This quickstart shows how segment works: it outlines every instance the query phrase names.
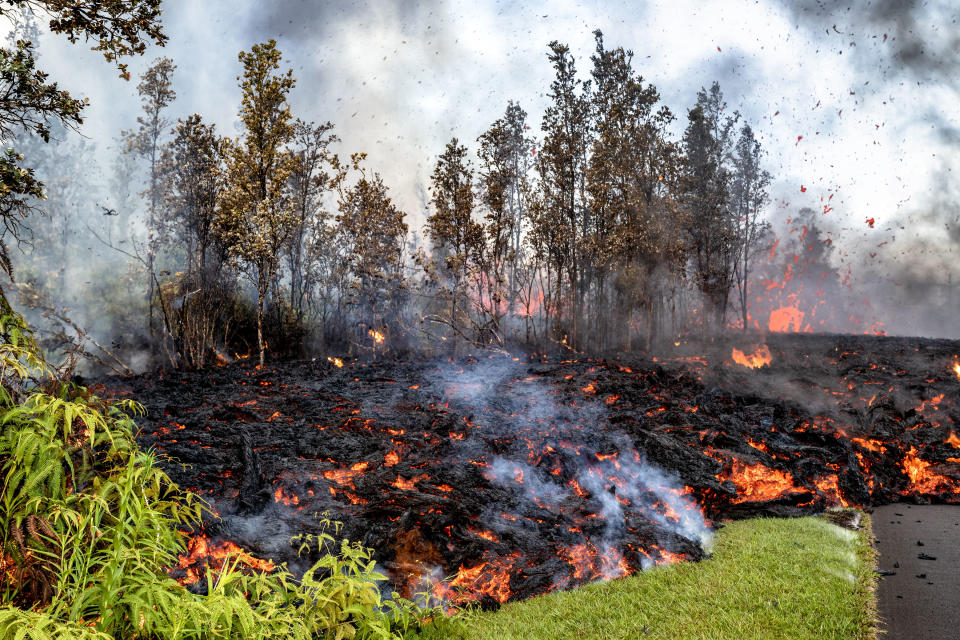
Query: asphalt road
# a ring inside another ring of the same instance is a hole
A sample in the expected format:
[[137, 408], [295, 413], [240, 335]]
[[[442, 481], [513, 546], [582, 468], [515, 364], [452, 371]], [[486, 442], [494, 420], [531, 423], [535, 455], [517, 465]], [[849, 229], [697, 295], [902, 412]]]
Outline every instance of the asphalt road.
[[884, 640], [960, 640], [960, 506], [895, 504], [876, 508], [872, 515], [873, 528], [877, 540], [876, 547], [879, 552], [878, 570], [893, 571], [895, 575], [882, 576], [878, 588], [879, 612], [887, 633], [880, 638]]

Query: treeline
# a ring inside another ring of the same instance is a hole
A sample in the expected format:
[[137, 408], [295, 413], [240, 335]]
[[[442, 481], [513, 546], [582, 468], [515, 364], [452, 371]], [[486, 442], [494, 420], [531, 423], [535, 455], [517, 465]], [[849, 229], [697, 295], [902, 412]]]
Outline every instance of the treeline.
[[[474, 155], [455, 137], [438, 157], [431, 176], [429, 211], [421, 243], [363, 153], [344, 159], [332, 151], [338, 141], [333, 124], [295, 119], [287, 100], [296, 83], [292, 70], [281, 70], [281, 54], [273, 40], [240, 53], [240, 135], [225, 138], [198, 113], [172, 122], [175, 64], [161, 57], [141, 77], [137, 89], [144, 107], [134, 130], [123, 132], [108, 206], [97, 203], [99, 223], [87, 228], [94, 240], [129, 258], [128, 271], [109, 274], [125, 282], [145, 330], [143, 340], [155, 356], [181, 367], [202, 367], [223, 356], [252, 351], [290, 355], [319, 354], [358, 355], [410, 349], [461, 352], [473, 346], [607, 351], [649, 348], [660, 339], [748, 324], [748, 287], [756, 254], [769, 246], [770, 228], [762, 219], [770, 176], [761, 166], [762, 150], [749, 125], [727, 108], [717, 83], [699, 93], [679, 140], [670, 135], [675, 116], [633, 66], [631, 51], [607, 48], [598, 30], [588, 78], [581, 78], [567, 46], [550, 42], [548, 57], [555, 73], [537, 137], [527, 113], [515, 102], [477, 138]], [[32, 270], [36, 290], [50, 289], [67, 278]], [[67, 247], [71, 223], [43, 225], [43, 234], [64, 233], [51, 246]], [[130, 188], [144, 174], [145, 189], [138, 195]]]

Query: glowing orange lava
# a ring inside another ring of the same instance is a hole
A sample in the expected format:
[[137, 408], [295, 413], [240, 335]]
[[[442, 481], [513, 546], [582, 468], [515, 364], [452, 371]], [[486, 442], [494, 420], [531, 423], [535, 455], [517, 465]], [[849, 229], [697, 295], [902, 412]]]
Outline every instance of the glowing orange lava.
[[457, 575], [448, 582], [438, 582], [432, 589], [433, 595], [439, 599], [459, 604], [476, 600], [485, 595], [490, 596], [502, 603], [509, 599], [511, 592], [509, 584], [511, 571], [520, 556], [519, 552], [507, 556], [496, 558], [469, 568], [462, 566], [458, 569]]
[[955, 481], [948, 477], [937, 473], [930, 469], [933, 463], [920, 459], [915, 447], [911, 446], [904, 456], [903, 467], [911, 482], [908, 493], [932, 493], [940, 491], [947, 487], [953, 490], [957, 489]]
[[792, 475], [788, 472], [769, 468], [760, 463], [749, 465], [745, 464], [739, 460], [734, 460], [731, 470], [717, 475], [718, 480], [725, 481], [730, 479], [736, 486], [739, 494], [731, 501], [736, 504], [751, 501], [765, 501], [779, 498], [785, 493], [796, 489]]
[[273, 571], [275, 567], [274, 563], [270, 560], [259, 559], [251, 555], [244, 549], [229, 541], [219, 541], [211, 543], [208, 537], [201, 534], [190, 538], [187, 543], [186, 555], [178, 555], [179, 561], [177, 568], [185, 570], [185, 575], [177, 580], [182, 584], [194, 584], [200, 580], [205, 565], [209, 565], [211, 569], [218, 570], [223, 567], [226, 561], [237, 561], [241, 564], [256, 570], [268, 572]]

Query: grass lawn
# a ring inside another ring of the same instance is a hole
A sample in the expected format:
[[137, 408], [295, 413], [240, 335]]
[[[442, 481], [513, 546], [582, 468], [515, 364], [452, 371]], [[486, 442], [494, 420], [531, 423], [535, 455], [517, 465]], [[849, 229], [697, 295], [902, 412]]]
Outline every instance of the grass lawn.
[[468, 613], [460, 621], [423, 634], [422, 638], [448, 638], [460, 640], [558, 640], [671, 638], [676, 639], [818, 639], [864, 639], [874, 637], [876, 615], [874, 605], [874, 554], [870, 542], [869, 520], [864, 514], [860, 531], [854, 532], [817, 517], [793, 519], [759, 519], [730, 523], [716, 532], [712, 558], [698, 563], [683, 563], [659, 567], [625, 579], [588, 585], [573, 591], [547, 594], [527, 601], [507, 604], [496, 613]]

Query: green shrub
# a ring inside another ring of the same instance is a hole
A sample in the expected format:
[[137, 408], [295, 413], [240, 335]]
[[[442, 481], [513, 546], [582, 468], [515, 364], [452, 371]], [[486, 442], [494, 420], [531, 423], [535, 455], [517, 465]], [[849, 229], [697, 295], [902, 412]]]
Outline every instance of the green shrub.
[[[436, 612], [417, 609], [413, 603], [397, 598], [383, 602], [378, 584], [386, 578], [376, 572], [370, 551], [343, 540], [338, 553], [326, 555], [298, 580], [283, 567], [268, 574], [249, 574], [228, 560], [220, 570], [206, 572], [207, 595], [195, 595], [166, 574], [184, 547], [182, 529], [197, 525], [206, 508], [196, 496], [180, 490], [157, 465], [154, 454], [139, 449], [134, 438], [136, 416], [143, 408], [129, 400], [112, 403], [96, 397], [85, 388], [58, 379], [45, 363], [23, 319], [7, 308], [0, 320], [0, 504], [0, 639], [114, 638], [189, 639], [226, 638], [397, 638], [408, 629], [415, 629]], [[329, 548], [334, 539], [327, 535], [303, 542]]]

